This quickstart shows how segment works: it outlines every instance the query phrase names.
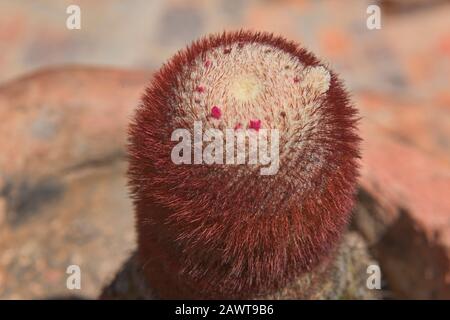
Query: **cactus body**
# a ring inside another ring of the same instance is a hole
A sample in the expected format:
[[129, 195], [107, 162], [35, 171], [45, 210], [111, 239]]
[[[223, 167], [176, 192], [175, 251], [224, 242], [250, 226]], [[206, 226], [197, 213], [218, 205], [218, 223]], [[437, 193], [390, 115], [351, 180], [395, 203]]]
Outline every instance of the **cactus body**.
[[[333, 252], [349, 220], [358, 170], [359, 138], [356, 131], [357, 113], [339, 79], [313, 55], [294, 43], [270, 34], [239, 31], [203, 38], [178, 53], [156, 73], [143, 98], [130, 128], [130, 155], [129, 179], [136, 210], [139, 257], [145, 274], [158, 296], [165, 298], [250, 298], [272, 293], [316, 267]], [[280, 131], [279, 171], [272, 175], [260, 175], [260, 164], [175, 164], [170, 157], [176, 143], [170, 138], [176, 128], [185, 128], [192, 132], [195, 120], [201, 122], [204, 130], [212, 128], [220, 130], [231, 129], [248, 131], [253, 134], [261, 129]]]

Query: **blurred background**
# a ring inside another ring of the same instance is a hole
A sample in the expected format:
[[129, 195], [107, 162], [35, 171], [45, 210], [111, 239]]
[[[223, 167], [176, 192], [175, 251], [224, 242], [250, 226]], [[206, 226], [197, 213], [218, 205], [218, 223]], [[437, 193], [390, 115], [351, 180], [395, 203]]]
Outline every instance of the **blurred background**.
[[[388, 298], [450, 299], [450, 0], [388, 0], [384, 1], [338, 0], [213, 0], [195, 1], [167, 0], [121, 0], [74, 1], [26, 0], [0, 1], [0, 299], [26, 299], [71, 296], [95, 298], [135, 247], [133, 213], [126, 186], [125, 144], [127, 123], [153, 71], [180, 49], [202, 35], [227, 30], [247, 29], [273, 32], [298, 42], [313, 52], [340, 74], [362, 116], [363, 156], [358, 202], [351, 228], [363, 235], [371, 253], [380, 264]], [[68, 290], [66, 268], [74, 263], [82, 269], [82, 290]], [[66, 28], [67, 6], [77, 4], [81, 10], [81, 30]], [[366, 10], [372, 3], [381, 7], [381, 29], [370, 30], [366, 23], [370, 15]]]

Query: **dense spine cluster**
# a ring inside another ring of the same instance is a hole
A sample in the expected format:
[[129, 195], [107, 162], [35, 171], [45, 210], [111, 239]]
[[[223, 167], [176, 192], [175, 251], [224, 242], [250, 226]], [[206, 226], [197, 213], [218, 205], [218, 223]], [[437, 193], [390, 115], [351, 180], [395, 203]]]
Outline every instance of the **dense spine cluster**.
[[[333, 252], [349, 220], [357, 175], [357, 161], [359, 154], [359, 138], [356, 131], [357, 113], [337, 76], [310, 53], [296, 44], [270, 34], [239, 31], [211, 36], [197, 41], [178, 53], [156, 73], [142, 100], [130, 128], [129, 177], [136, 210], [139, 254], [145, 275], [160, 298], [249, 298], [273, 292], [316, 266]], [[263, 129], [280, 130], [279, 171], [273, 175], [259, 175], [259, 164], [232, 165], [224, 164], [173, 164], [171, 152], [176, 142], [171, 140], [172, 131], [179, 128], [193, 129], [194, 121], [201, 121], [204, 128], [246, 130], [251, 134]]]

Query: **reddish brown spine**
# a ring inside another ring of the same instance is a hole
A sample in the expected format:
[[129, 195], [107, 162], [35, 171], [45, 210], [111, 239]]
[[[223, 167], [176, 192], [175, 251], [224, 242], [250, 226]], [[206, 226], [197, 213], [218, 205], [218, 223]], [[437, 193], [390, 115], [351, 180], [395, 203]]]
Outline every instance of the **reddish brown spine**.
[[[356, 131], [357, 113], [338, 77], [315, 57], [297, 44], [271, 34], [240, 31], [211, 36], [197, 41], [178, 53], [156, 73], [142, 100], [130, 128], [129, 160], [129, 179], [136, 210], [139, 254], [145, 273], [150, 284], [161, 298], [249, 298], [277, 290], [301, 274], [310, 270], [332, 252], [349, 220], [358, 170], [359, 138]], [[293, 132], [292, 138], [280, 139], [280, 169], [275, 175], [265, 176], [245, 166], [174, 164], [171, 159], [171, 151], [176, 143], [170, 140], [174, 129], [184, 127], [192, 128], [192, 120], [204, 120], [207, 126], [254, 129], [265, 128], [279, 129], [281, 133]], [[236, 83], [235, 74], [226, 75], [221, 63], [230, 59], [256, 59], [266, 53], [293, 63], [285, 71], [276, 69], [277, 62], [266, 67], [264, 57], [247, 65], [244, 90], [237, 88], [232, 98], [226, 97], [214, 104], [215, 90], [224, 90], [221, 97]], [[281, 72], [286, 72], [286, 86], [266, 88], [272, 69], [279, 79]], [[269, 109], [267, 117], [252, 118], [250, 113], [261, 114]], [[243, 118], [247, 112], [240, 113], [241, 108], [249, 108], [249, 118]], [[251, 74], [252, 63], [256, 65], [255, 76]], [[203, 83], [205, 79], [219, 79], [212, 83]], [[244, 55], [254, 49], [258, 54]], [[223, 88], [221, 81], [229, 81]]]

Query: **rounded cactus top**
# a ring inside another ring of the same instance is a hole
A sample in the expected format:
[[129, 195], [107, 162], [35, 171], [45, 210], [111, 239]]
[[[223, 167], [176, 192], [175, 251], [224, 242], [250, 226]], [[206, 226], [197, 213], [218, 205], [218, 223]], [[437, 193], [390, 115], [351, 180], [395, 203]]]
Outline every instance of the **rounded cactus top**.
[[[331, 252], [350, 216], [357, 171], [358, 145], [359, 140], [356, 130], [356, 112], [336, 75], [310, 53], [296, 44], [270, 34], [239, 31], [203, 38], [178, 53], [154, 75], [130, 128], [130, 183], [137, 211], [140, 252], [146, 259], [157, 252], [162, 260], [172, 266], [178, 280], [167, 274], [175, 282], [183, 282], [178, 286], [191, 293], [194, 287], [208, 293], [206, 297], [236, 297], [265, 292], [284, 284], [316, 265]], [[229, 147], [226, 142], [228, 132], [245, 133], [246, 138], [266, 136], [271, 147], [277, 143], [276, 153], [277, 169], [269, 174], [260, 174], [266, 163], [248, 161], [263, 147], [252, 148], [249, 141]], [[190, 133], [193, 150], [182, 149], [183, 162], [173, 162], [173, 152], [179, 142], [173, 135], [178, 128]], [[223, 156], [223, 162], [196, 157], [196, 152], [204, 156], [209, 143], [223, 138], [224, 144], [214, 144], [213, 160]], [[236, 154], [248, 150], [244, 163], [227, 163], [226, 152]], [[202, 142], [195, 141], [196, 130], [201, 132]], [[149, 264], [149, 270], [155, 271], [156, 265]], [[277, 142], [269, 137], [278, 137]]]
[[[250, 120], [261, 120], [262, 128], [274, 128], [280, 130], [294, 129], [301, 116], [309, 116], [306, 110], [299, 112], [299, 106], [304, 108], [328, 90], [331, 78], [329, 71], [324, 66], [309, 66], [304, 64], [290, 52], [286, 51], [281, 47], [275, 47], [269, 43], [259, 42], [241, 42], [235, 41], [212, 47], [198, 55], [191, 61], [182, 66], [172, 87], [172, 99], [170, 103], [174, 126], [187, 127], [192, 126], [193, 121], [203, 121], [206, 126], [221, 129], [241, 127], [250, 127]], [[213, 110], [220, 110], [220, 114], [214, 114]]]

